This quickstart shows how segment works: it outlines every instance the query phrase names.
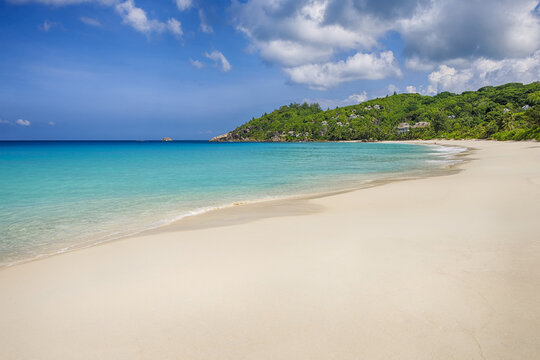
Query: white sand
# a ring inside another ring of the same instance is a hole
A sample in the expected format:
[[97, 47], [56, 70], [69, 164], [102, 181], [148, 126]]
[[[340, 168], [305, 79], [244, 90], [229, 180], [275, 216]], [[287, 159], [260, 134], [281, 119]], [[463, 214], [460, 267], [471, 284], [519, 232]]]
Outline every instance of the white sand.
[[[476, 148], [462, 172], [452, 175], [399, 182], [304, 202], [307, 215], [269, 217], [218, 224], [211, 227], [159, 233], [115, 242], [0, 270], [0, 359], [296, 359], [540, 359], [540, 143], [450, 142]], [[258, 211], [240, 206], [237, 213]]]

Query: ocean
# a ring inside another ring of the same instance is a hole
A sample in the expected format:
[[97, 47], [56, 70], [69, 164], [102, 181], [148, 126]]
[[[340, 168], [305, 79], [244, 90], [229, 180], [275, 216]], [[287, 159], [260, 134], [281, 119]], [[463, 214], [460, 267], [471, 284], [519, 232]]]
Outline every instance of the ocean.
[[210, 143], [205, 141], [135, 142], [0, 142], [0, 267], [73, 249], [92, 245], [139, 233], [147, 229], [161, 227], [186, 217], [229, 206], [236, 202], [247, 202], [355, 188], [377, 179], [414, 174], [440, 167], [453, 161], [451, 155], [461, 150], [447, 147], [386, 143]]

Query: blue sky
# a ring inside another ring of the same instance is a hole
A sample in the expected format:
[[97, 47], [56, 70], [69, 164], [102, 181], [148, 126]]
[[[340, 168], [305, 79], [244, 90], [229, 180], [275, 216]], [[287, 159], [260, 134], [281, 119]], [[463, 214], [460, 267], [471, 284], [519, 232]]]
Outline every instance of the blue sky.
[[29, 139], [157, 139], [166, 135], [178, 139], [206, 139], [230, 130], [248, 120], [290, 102], [317, 101], [325, 108], [349, 104], [396, 92], [431, 94], [446, 90], [456, 92], [513, 81], [529, 83], [540, 79], [540, 8], [537, 1], [494, 0], [488, 9], [483, 1], [371, 0], [258, 0], [236, 1], [168, 0], [0, 0], [0, 140]]

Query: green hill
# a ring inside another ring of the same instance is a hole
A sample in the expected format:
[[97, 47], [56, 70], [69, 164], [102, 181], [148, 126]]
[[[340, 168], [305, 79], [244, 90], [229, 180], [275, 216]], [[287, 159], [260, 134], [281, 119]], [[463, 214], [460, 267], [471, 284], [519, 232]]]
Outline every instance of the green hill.
[[364, 140], [394, 140], [448, 138], [458, 139], [471, 138], [506, 140], [540, 139], [540, 81], [529, 84], [511, 83], [499, 86], [488, 86], [475, 91], [469, 91], [458, 94], [444, 92], [434, 96], [425, 96], [417, 94], [397, 94], [364, 102], [359, 104], [323, 111], [318, 104], [290, 104], [258, 118], [254, 118], [230, 132], [212, 139], [213, 141], [313, 141]]

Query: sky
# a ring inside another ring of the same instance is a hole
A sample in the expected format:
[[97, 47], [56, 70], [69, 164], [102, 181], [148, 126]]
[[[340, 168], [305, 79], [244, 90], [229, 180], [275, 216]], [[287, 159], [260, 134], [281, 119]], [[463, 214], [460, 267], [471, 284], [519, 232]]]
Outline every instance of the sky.
[[318, 102], [324, 108], [353, 104], [396, 92], [433, 95], [442, 91], [461, 92], [509, 82], [529, 83], [540, 80], [540, 2], [531, 0], [189, 0], [0, 0], [0, 140], [142, 140], [169, 137], [176, 139], [207, 139], [226, 132], [247, 121], [291, 102]]

